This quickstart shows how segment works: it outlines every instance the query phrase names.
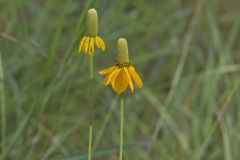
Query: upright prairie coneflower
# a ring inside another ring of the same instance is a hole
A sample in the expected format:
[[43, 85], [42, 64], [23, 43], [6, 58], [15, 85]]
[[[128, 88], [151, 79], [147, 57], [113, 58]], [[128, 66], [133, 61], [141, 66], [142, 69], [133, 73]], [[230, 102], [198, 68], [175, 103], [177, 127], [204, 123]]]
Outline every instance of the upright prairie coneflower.
[[94, 47], [95, 45], [103, 51], [105, 51], [105, 44], [103, 40], [98, 35], [98, 15], [96, 10], [92, 8], [88, 10], [86, 22], [85, 35], [81, 40], [79, 44], [79, 50], [78, 48], [79, 53], [83, 52], [87, 54], [92, 55], [94, 54]]
[[142, 81], [140, 77], [133, 66], [129, 61], [128, 50], [127, 42], [126, 39], [122, 38], [121, 37], [118, 41], [117, 48], [117, 62], [115, 65], [108, 68], [100, 71], [99, 73], [101, 74], [105, 74], [107, 75], [105, 79], [104, 78], [104, 83], [106, 86], [110, 84], [111, 84], [114, 91], [118, 93], [119, 94], [123, 93], [129, 86], [131, 90], [133, 93], [134, 87], [133, 83], [132, 79], [133, 79], [137, 86], [140, 88], [142, 87]]
[[133, 66], [129, 61], [128, 50], [127, 42], [125, 38], [121, 38], [118, 40], [117, 47], [117, 63], [113, 66], [106, 69], [100, 71], [99, 73], [101, 74], [105, 74], [107, 75], [105, 79], [104, 80], [104, 84], [107, 85], [111, 84], [114, 91], [119, 94], [121, 95], [120, 106], [120, 139], [119, 156], [119, 160], [122, 160], [123, 156], [123, 136], [124, 116], [124, 109], [123, 94], [125, 90], [129, 87], [133, 93], [134, 87], [132, 80], [133, 79], [136, 84], [139, 88], [142, 88], [142, 81], [140, 77]]
[[94, 77], [93, 70], [93, 60], [95, 43], [97, 47], [104, 51], [105, 49], [105, 44], [103, 40], [98, 36], [98, 15], [96, 10], [94, 9], [89, 9], [87, 15], [86, 22], [85, 35], [81, 40], [79, 46], [79, 53], [83, 52], [89, 55], [90, 55], [89, 64], [90, 74], [90, 111], [89, 130], [88, 150], [88, 160], [91, 160], [92, 154], [92, 146], [93, 128], [93, 88], [93, 81]]

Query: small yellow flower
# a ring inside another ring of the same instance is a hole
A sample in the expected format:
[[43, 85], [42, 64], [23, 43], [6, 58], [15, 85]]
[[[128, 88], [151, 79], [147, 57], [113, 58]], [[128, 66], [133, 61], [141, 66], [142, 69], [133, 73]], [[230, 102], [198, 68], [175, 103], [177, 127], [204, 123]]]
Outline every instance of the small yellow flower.
[[105, 86], [111, 84], [114, 91], [118, 93], [119, 94], [123, 93], [128, 87], [128, 85], [133, 93], [134, 87], [133, 83], [132, 78], [136, 84], [139, 88], [142, 88], [142, 81], [139, 75], [136, 71], [132, 64], [129, 61], [128, 52], [128, 48], [126, 39], [122, 38], [121, 37], [118, 41], [118, 49], [117, 64], [106, 69], [99, 71], [100, 74], [107, 75], [103, 82]]
[[92, 55], [94, 54], [94, 44], [103, 51], [105, 51], [105, 44], [103, 40], [98, 36], [98, 15], [96, 10], [94, 9], [89, 9], [87, 14], [86, 25], [86, 34], [81, 40], [79, 44], [79, 50], [78, 48], [79, 53], [83, 52], [87, 54]]

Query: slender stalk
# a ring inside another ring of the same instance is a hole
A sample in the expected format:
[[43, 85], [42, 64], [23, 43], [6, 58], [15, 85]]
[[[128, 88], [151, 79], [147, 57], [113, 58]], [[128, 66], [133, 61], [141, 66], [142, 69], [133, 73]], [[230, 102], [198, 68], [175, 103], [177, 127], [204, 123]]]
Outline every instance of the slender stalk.
[[89, 135], [88, 148], [88, 160], [91, 160], [92, 154], [92, 128], [93, 128], [91, 124], [89, 126]]
[[123, 96], [121, 93], [120, 108], [120, 147], [119, 156], [119, 160], [122, 160], [123, 154], [123, 134], [124, 120], [124, 107], [123, 100]]
[[1, 108], [1, 148], [3, 152], [5, 147], [6, 133], [6, 106], [5, 101], [4, 84], [4, 78], [3, 67], [2, 60], [1, 51], [0, 54], [0, 100], [1, 104], [0, 102]]
[[93, 77], [94, 79], [93, 72], [93, 54], [92, 56], [91, 54], [89, 63], [90, 71], [90, 113], [89, 128], [89, 134], [88, 149], [88, 160], [91, 160], [92, 158], [91, 159], [92, 155], [92, 141], [93, 125]]

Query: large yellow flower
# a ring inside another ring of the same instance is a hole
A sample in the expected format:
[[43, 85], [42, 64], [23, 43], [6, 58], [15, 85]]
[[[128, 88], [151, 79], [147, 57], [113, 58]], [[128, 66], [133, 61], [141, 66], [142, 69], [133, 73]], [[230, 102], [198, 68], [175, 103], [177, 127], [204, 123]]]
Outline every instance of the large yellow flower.
[[114, 91], [118, 93], [119, 94], [123, 93], [129, 86], [130, 88], [133, 93], [134, 87], [134, 85], [132, 79], [133, 79], [136, 84], [139, 88], [142, 88], [142, 81], [139, 75], [136, 71], [132, 64], [129, 62], [128, 53], [127, 42], [124, 38], [120, 38], [118, 41], [118, 56], [117, 61], [119, 62], [115, 65], [106, 69], [99, 71], [100, 74], [107, 75], [103, 82], [105, 86], [111, 84]]
[[132, 80], [132, 78], [139, 88], [142, 88], [142, 81], [140, 77], [133, 66], [129, 63], [124, 63], [126, 64], [116, 64], [116, 65], [100, 71], [99, 73], [102, 74], [107, 74], [106, 78], [104, 80], [104, 85], [108, 85], [111, 84], [114, 91], [118, 93], [119, 94], [123, 93], [128, 87], [128, 85], [133, 93], [134, 87]]
[[103, 51], [105, 51], [105, 44], [103, 40], [98, 35], [98, 18], [97, 11], [94, 9], [89, 9], [87, 14], [86, 25], [86, 34], [81, 40], [79, 44], [79, 50], [78, 48], [79, 53], [83, 52], [87, 54], [92, 55], [94, 54], [94, 47], [95, 45]]

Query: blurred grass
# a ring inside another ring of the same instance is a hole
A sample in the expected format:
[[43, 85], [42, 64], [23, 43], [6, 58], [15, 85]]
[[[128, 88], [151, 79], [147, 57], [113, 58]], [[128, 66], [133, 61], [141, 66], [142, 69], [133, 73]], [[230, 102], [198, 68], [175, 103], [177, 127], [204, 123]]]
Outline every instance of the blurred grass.
[[[95, 101], [95, 123], [94, 136], [95, 148], [94, 159], [117, 159], [118, 145], [119, 114], [118, 99], [110, 88], [105, 88], [102, 84], [102, 77], [97, 75], [98, 70], [112, 65], [115, 59], [116, 41], [119, 37], [127, 37], [129, 44], [130, 58], [143, 78], [144, 86], [142, 90], [136, 90], [133, 95], [127, 92], [125, 114], [125, 149], [124, 156], [125, 160], [157, 160], [161, 159], [174, 160], [180, 159], [195, 160], [237, 160], [239, 156], [240, 138], [239, 134], [240, 128], [239, 117], [240, 112], [239, 89], [239, 40], [240, 14], [239, 10], [240, 2], [232, 0], [219, 0], [205, 1], [201, 6], [200, 1], [176, 0], [165, 1], [161, 0], [148, 1], [144, 0], [133, 1], [119, 0], [114, 1], [106, 0], [98, 1], [90, 0], [86, 1], [70, 0], [32, 0], [0, 0], [0, 46], [2, 66], [0, 62], [0, 73], [1, 123], [1, 143], [0, 158], [5, 159], [19, 159], [23, 160], [42, 159], [48, 159], [75, 160], [86, 159], [87, 147], [88, 108], [89, 104], [88, 71], [87, 56], [77, 54], [78, 41], [83, 34], [85, 13], [90, 7], [95, 7], [99, 13], [99, 33], [104, 39], [107, 45], [107, 52], [102, 54], [99, 50], [95, 55]], [[196, 8], [200, 5], [199, 14], [196, 19]], [[195, 18], [196, 24], [191, 25]]]

